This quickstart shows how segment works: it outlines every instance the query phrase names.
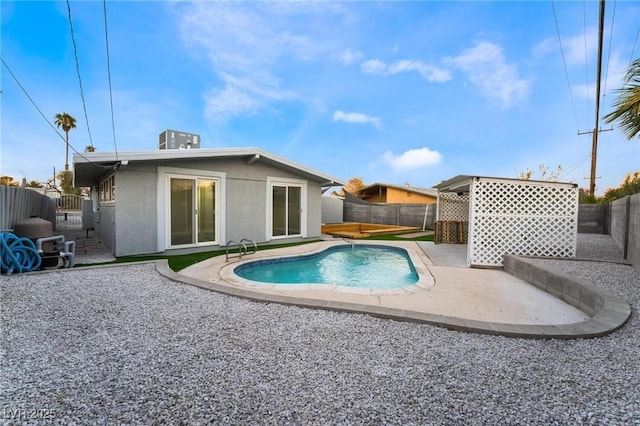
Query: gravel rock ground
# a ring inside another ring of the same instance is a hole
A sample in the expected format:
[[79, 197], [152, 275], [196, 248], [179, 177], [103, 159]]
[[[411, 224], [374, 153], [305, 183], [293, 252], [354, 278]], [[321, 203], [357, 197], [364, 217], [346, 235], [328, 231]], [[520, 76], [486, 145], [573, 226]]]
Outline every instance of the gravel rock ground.
[[[600, 262], [537, 260], [546, 265], [589, 280], [618, 293], [635, 311], [626, 326], [603, 338], [576, 340], [529, 340], [456, 332], [432, 326], [384, 320], [362, 315], [313, 310], [246, 301], [170, 281], [157, 273], [151, 264], [142, 264], [102, 268], [82, 268], [25, 276], [1, 277], [0, 422], [4, 424], [279, 424], [397, 424], [406, 425], [471, 424], [640, 424], [640, 273], [627, 265]], [[609, 237], [580, 235], [578, 256], [617, 260], [621, 256]]]

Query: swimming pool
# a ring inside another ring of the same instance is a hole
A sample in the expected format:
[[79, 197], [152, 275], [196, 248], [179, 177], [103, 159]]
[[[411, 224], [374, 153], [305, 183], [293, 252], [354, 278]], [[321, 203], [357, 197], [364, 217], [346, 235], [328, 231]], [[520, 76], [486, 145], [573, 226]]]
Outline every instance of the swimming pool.
[[329, 284], [354, 288], [387, 289], [399, 288], [416, 284], [419, 278], [415, 268], [406, 250], [397, 247], [373, 245], [356, 244], [358, 245], [343, 245], [330, 247], [320, 252], [307, 255], [253, 261], [238, 265], [233, 272], [240, 277], [248, 280], [274, 284]]

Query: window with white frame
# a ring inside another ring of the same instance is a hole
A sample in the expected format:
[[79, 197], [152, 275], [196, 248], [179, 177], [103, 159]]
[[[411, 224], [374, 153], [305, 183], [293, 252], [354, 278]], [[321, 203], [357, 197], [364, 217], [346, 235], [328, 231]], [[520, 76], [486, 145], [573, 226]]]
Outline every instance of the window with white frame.
[[115, 202], [115, 175], [111, 175], [108, 177], [99, 184], [99, 202]]

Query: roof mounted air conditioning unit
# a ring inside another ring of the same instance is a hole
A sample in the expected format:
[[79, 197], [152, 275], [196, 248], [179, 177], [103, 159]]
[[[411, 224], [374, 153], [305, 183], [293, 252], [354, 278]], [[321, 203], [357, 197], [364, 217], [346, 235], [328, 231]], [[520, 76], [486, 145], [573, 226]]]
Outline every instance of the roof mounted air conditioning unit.
[[195, 149], [200, 148], [200, 144], [201, 140], [199, 135], [168, 129], [159, 134], [159, 150], [172, 149]]

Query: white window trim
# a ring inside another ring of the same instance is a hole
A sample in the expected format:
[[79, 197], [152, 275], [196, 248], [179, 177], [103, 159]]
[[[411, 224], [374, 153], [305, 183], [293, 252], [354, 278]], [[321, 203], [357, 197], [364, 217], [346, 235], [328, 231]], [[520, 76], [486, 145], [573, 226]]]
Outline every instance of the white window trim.
[[178, 248], [179, 247], [170, 245], [169, 218], [170, 213], [168, 199], [168, 192], [169, 188], [167, 183], [169, 177], [178, 177], [212, 179], [217, 179], [219, 188], [216, 188], [217, 206], [217, 212], [216, 216], [219, 231], [216, 243], [202, 243], [178, 246], [181, 248], [186, 247], [196, 247], [214, 245], [222, 245], [226, 240], [226, 173], [217, 171], [190, 169], [159, 166], [157, 176], [158, 176], [157, 189], [157, 246], [158, 252], [162, 252], [168, 249]]
[[[275, 177], [268, 176], [266, 180], [266, 222], [265, 226], [266, 232], [266, 241], [299, 237], [306, 238], [308, 233], [307, 230], [307, 188], [308, 184], [306, 180]], [[301, 188], [301, 234], [278, 236], [273, 236], [273, 224], [272, 220], [273, 216], [273, 186], [295, 186]]]
[[101, 204], [115, 204], [115, 174], [113, 173], [101, 181], [99, 183], [97, 187], [97, 198]]

